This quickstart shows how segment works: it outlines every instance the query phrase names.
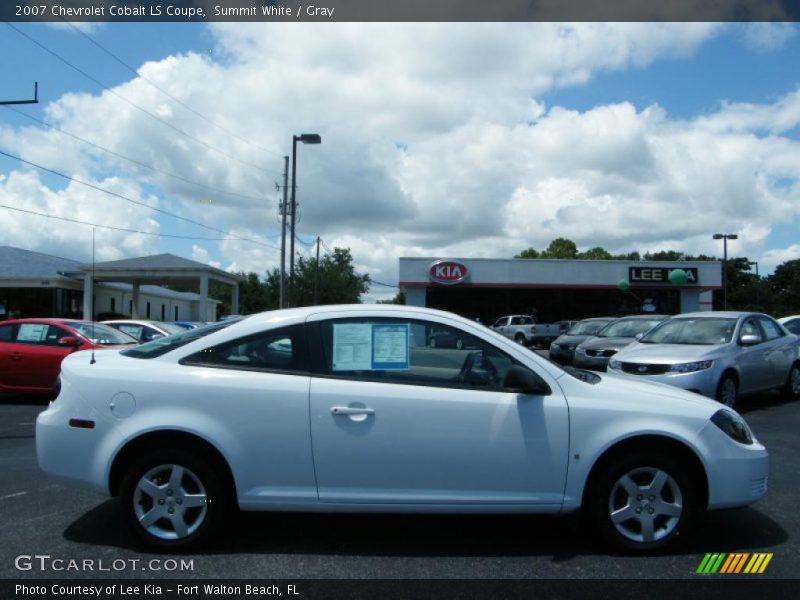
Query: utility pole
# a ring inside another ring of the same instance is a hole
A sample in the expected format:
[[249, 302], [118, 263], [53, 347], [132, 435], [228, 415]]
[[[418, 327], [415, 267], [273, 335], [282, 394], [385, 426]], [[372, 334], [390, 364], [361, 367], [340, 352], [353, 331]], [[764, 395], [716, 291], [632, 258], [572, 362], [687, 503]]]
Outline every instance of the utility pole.
[[320, 237], [317, 235], [316, 254], [315, 272], [314, 279], [314, 305], [318, 305], [318, 282], [319, 266], [320, 244]]
[[30, 100], [22, 100], [4, 101], [0, 101], [0, 105], [6, 105], [27, 104], [31, 104], [38, 103], [38, 82], [35, 82], [34, 93], [34, 99]]
[[281, 240], [281, 254], [279, 295], [279, 308], [283, 309], [285, 306], [284, 294], [285, 282], [285, 263], [287, 207], [288, 183], [288, 179], [289, 155], [284, 157], [285, 164], [284, 171], [283, 196], [281, 207], [281, 224], [282, 229]]

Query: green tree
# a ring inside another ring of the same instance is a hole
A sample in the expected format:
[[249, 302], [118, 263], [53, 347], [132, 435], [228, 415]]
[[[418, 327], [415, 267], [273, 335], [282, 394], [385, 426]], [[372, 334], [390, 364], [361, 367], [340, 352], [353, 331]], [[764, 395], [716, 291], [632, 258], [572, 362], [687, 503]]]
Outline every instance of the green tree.
[[774, 306], [771, 312], [777, 316], [783, 316], [800, 313], [800, 259], [794, 259], [777, 266], [773, 274], [766, 278], [766, 287], [774, 296]]
[[[317, 292], [317, 304], [360, 303], [362, 294], [368, 292], [370, 281], [369, 275], [356, 273], [353, 263], [353, 259], [349, 249], [343, 248], [334, 248], [333, 253], [322, 256], [317, 266], [317, 259], [299, 256], [295, 264], [294, 286], [289, 297], [293, 306], [309, 306], [315, 304], [315, 285]], [[279, 271], [275, 269], [267, 276], [267, 288], [274, 289], [279, 283]]]
[[614, 258], [608, 251], [603, 248], [598, 246], [581, 253], [578, 256], [579, 259], [590, 260], [611, 260]]
[[520, 254], [514, 256], [515, 259], [536, 259], [541, 257], [540, 252], [532, 247], [522, 251]]
[[578, 258], [578, 250], [574, 241], [564, 238], [557, 238], [553, 240], [545, 251], [541, 253], [541, 258], [562, 259], [574, 259]]

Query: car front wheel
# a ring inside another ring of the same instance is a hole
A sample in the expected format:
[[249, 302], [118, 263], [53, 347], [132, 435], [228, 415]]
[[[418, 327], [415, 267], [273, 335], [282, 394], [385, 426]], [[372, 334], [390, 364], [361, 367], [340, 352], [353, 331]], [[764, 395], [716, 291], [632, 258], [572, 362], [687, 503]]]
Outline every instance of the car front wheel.
[[205, 461], [186, 451], [176, 449], [155, 451], [145, 455], [134, 463], [123, 480], [120, 495], [126, 520], [138, 536], [151, 545], [164, 550], [183, 548], [208, 538], [216, 531], [226, 509], [227, 502], [218, 477]]
[[647, 452], [618, 459], [606, 466], [599, 476], [590, 499], [590, 510], [601, 535], [610, 545], [627, 552], [648, 553], [661, 550], [675, 543], [683, 533], [693, 514], [695, 497], [691, 481], [685, 469], [664, 453]]
[[734, 377], [727, 373], [719, 382], [716, 394], [716, 400], [725, 405], [731, 408], [735, 407], [738, 397], [738, 385]]
[[790, 370], [787, 379], [784, 389], [784, 393], [785, 397], [791, 400], [796, 400], [800, 399], [800, 364], [795, 363]]

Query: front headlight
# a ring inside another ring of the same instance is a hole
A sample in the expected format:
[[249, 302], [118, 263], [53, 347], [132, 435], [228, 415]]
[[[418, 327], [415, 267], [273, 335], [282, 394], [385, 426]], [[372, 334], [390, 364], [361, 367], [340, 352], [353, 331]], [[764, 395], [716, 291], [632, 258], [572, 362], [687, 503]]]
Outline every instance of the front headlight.
[[621, 363], [619, 360], [615, 359], [611, 359], [608, 364], [608, 368], [614, 370], [620, 370], [621, 368]]
[[754, 439], [751, 431], [742, 417], [735, 413], [725, 409], [720, 409], [711, 417], [711, 421], [728, 436], [732, 439], [742, 444], [749, 445], [753, 444]]
[[690, 373], [705, 370], [711, 368], [713, 364], [713, 360], [707, 360], [705, 361], [698, 361], [686, 363], [675, 364], [671, 366], [667, 373]]
[[586, 354], [586, 350], [582, 347], [578, 346], [575, 351], [576, 353], [584, 355]]
[[557, 350], [561, 347], [559, 346], [561, 345], [555, 343], [551, 344], [551, 348], [555, 350]]

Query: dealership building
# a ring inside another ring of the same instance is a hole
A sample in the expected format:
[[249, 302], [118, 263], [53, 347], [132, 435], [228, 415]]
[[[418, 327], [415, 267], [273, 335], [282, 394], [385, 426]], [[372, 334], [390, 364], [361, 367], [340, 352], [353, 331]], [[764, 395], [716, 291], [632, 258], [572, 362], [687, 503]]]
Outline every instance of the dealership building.
[[722, 263], [718, 261], [679, 261], [675, 262], [553, 259], [413, 258], [400, 258], [399, 272], [400, 288], [405, 293], [407, 305], [424, 306], [450, 311], [488, 324], [505, 314], [531, 314], [540, 322], [643, 313], [672, 314], [712, 310], [712, 292], [722, 286]]

